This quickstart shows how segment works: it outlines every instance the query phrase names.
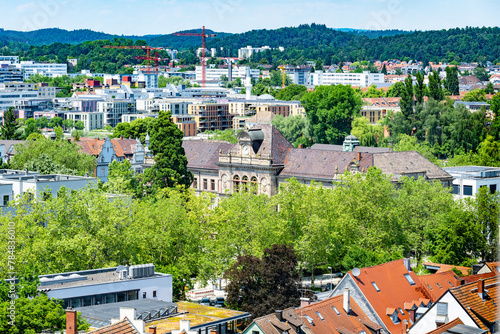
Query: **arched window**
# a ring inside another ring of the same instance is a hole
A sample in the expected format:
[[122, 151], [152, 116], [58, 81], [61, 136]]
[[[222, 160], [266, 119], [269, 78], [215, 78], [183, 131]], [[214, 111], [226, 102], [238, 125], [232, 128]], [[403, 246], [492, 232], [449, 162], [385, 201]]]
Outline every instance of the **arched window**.
[[256, 177], [255, 176], [251, 178], [251, 183], [250, 185], [254, 194], [257, 194], [258, 190], [258, 186], [257, 184], [258, 182]]
[[242, 186], [244, 190], [244, 191], [248, 191], [248, 181], [249, 181], [247, 176], [243, 176], [242, 181]]
[[240, 181], [238, 174], [237, 176], [236, 174], [233, 178], [233, 191], [239, 191]]

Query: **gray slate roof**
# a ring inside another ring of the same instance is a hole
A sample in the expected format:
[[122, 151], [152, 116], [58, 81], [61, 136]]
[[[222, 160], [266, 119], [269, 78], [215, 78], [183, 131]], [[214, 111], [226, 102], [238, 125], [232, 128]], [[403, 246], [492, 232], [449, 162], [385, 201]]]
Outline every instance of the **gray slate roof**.
[[412, 151], [402, 152], [380, 153], [373, 154], [373, 165], [382, 170], [386, 174], [392, 174], [393, 176], [392, 180], [396, 182], [400, 175], [411, 173], [416, 173], [425, 172], [428, 179], [440, 179], [451, 180], [454, 178], [442, 169], [425, 158], [417, 152]]
[[[358, 153], [351, 152], [319, 150], [305, 149], [290, 149], [286, 158], [285, 167], [279, 176], [292, 177], [321, 178], [333, 179], [337, 167], [339, 173], [343, 173], [348, 167], [350, 163], [357, 158]], [[362, 154], [360, 162], [360, 171], [366, 171], [369, 167], [373, 166], [373, 159], [372, 154]]]
[[233, 145], [234, 144], [225, 141], [203, 140], [183, 140], [182, 147], [184, 148], [188, 163], [188, 168], [196, 168], [218, 170], [218, 166], [216, 165], [219, 159], [219, 152], [221, 149], [223, 154], [227, 154]]
[[[353, 151], [354, 152], [369, 153], [383, 153], [392, 152], [391, 148], [381, 147], [372, 147], [360, 146], [356, 146]], [[343, 151], [343, 146], [341, 145], [319, 144], [315, 144], [311, 146], [311, 149], [320, 150], [339, 151]]]

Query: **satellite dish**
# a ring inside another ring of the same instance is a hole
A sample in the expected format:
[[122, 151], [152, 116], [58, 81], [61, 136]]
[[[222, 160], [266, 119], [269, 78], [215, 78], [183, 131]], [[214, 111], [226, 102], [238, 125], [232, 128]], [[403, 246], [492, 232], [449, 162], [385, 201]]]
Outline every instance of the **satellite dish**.
[[354, 268], [352, 271], [353, 276], [357, 277], [358, 276], [359, 276], [361, 272], [359, 268]]

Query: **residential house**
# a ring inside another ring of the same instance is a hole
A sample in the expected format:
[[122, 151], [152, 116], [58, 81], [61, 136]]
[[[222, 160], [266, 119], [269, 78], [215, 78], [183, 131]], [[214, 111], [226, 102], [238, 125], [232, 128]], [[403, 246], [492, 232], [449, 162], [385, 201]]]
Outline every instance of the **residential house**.
[[242, 334], [280, 334], [284, 333], [293, 334], [298, 334], [305, 333], [310, 334], [314, 333], [305, 328], [304, 323], [300, 316], [300, 311], [295, 310], [292, 308], [280, 310], [265, 316], [254, 319], [250, 325], [244, 330]]
[[345, 289], [349, 289], [353, 298], [356, 303], [371, 321], [382, 327], [381, 333], [401, 333], [414, 323], [417, 316], [433, 304], [430, 298], [420, 287], [420, 281], [411, 268], [409, 259], [401, 259], [379, 265], [360, 269], [356, 268], [346, 274], [340, 283], [335, 287], [330, 296], [337, 296], [343, 294]]
[[149, 145], [149, 134], [148, 134], [145, 141], [145, 145], [144, 147], [139, 139], [129, 139], [117, 138], [111, 139], [108, 137], [101, 139], [82, 137], [76, 144], [80, 145], [82, 152], [96, 157], [97, 163], [94, 175], [103, 182], [106, 182], [109, 174], [108, 166], [112, 161], [116, 161], [120, 162], [126, 159], [131, 162], [133, 171], [136, 173], [143, 173], [144, 170], [150, 166], [146, 164], [145, 157], [150, 156]]
[[415, 323], [410, 329], [409, 334], [427, 333], [457, 318], [465, 325], [484, 330], [488, 333], [498, 333], [499, 310], [498, 305], [499, 291], [498, 287], [500, 282], [499, 276], [495, 276], [487, 279], [479, 279], [478, 281], [451, 288], [438, 299]]

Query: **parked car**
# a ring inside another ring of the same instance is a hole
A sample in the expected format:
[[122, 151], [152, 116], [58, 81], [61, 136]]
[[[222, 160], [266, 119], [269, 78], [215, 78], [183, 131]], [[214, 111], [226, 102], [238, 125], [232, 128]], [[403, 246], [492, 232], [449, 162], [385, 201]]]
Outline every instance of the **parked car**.
[[218, 307], [224, 307], [225, 305], [225, 299], [222, 297], [217, 297], [215, 302], [215, 306]]
[[209, 299], [211, 298], [206, 297], [204, 299], [203, 297], [200, 301], [200, 305], [209, 306], [213, 305], [212, 304], [211, 300]]

